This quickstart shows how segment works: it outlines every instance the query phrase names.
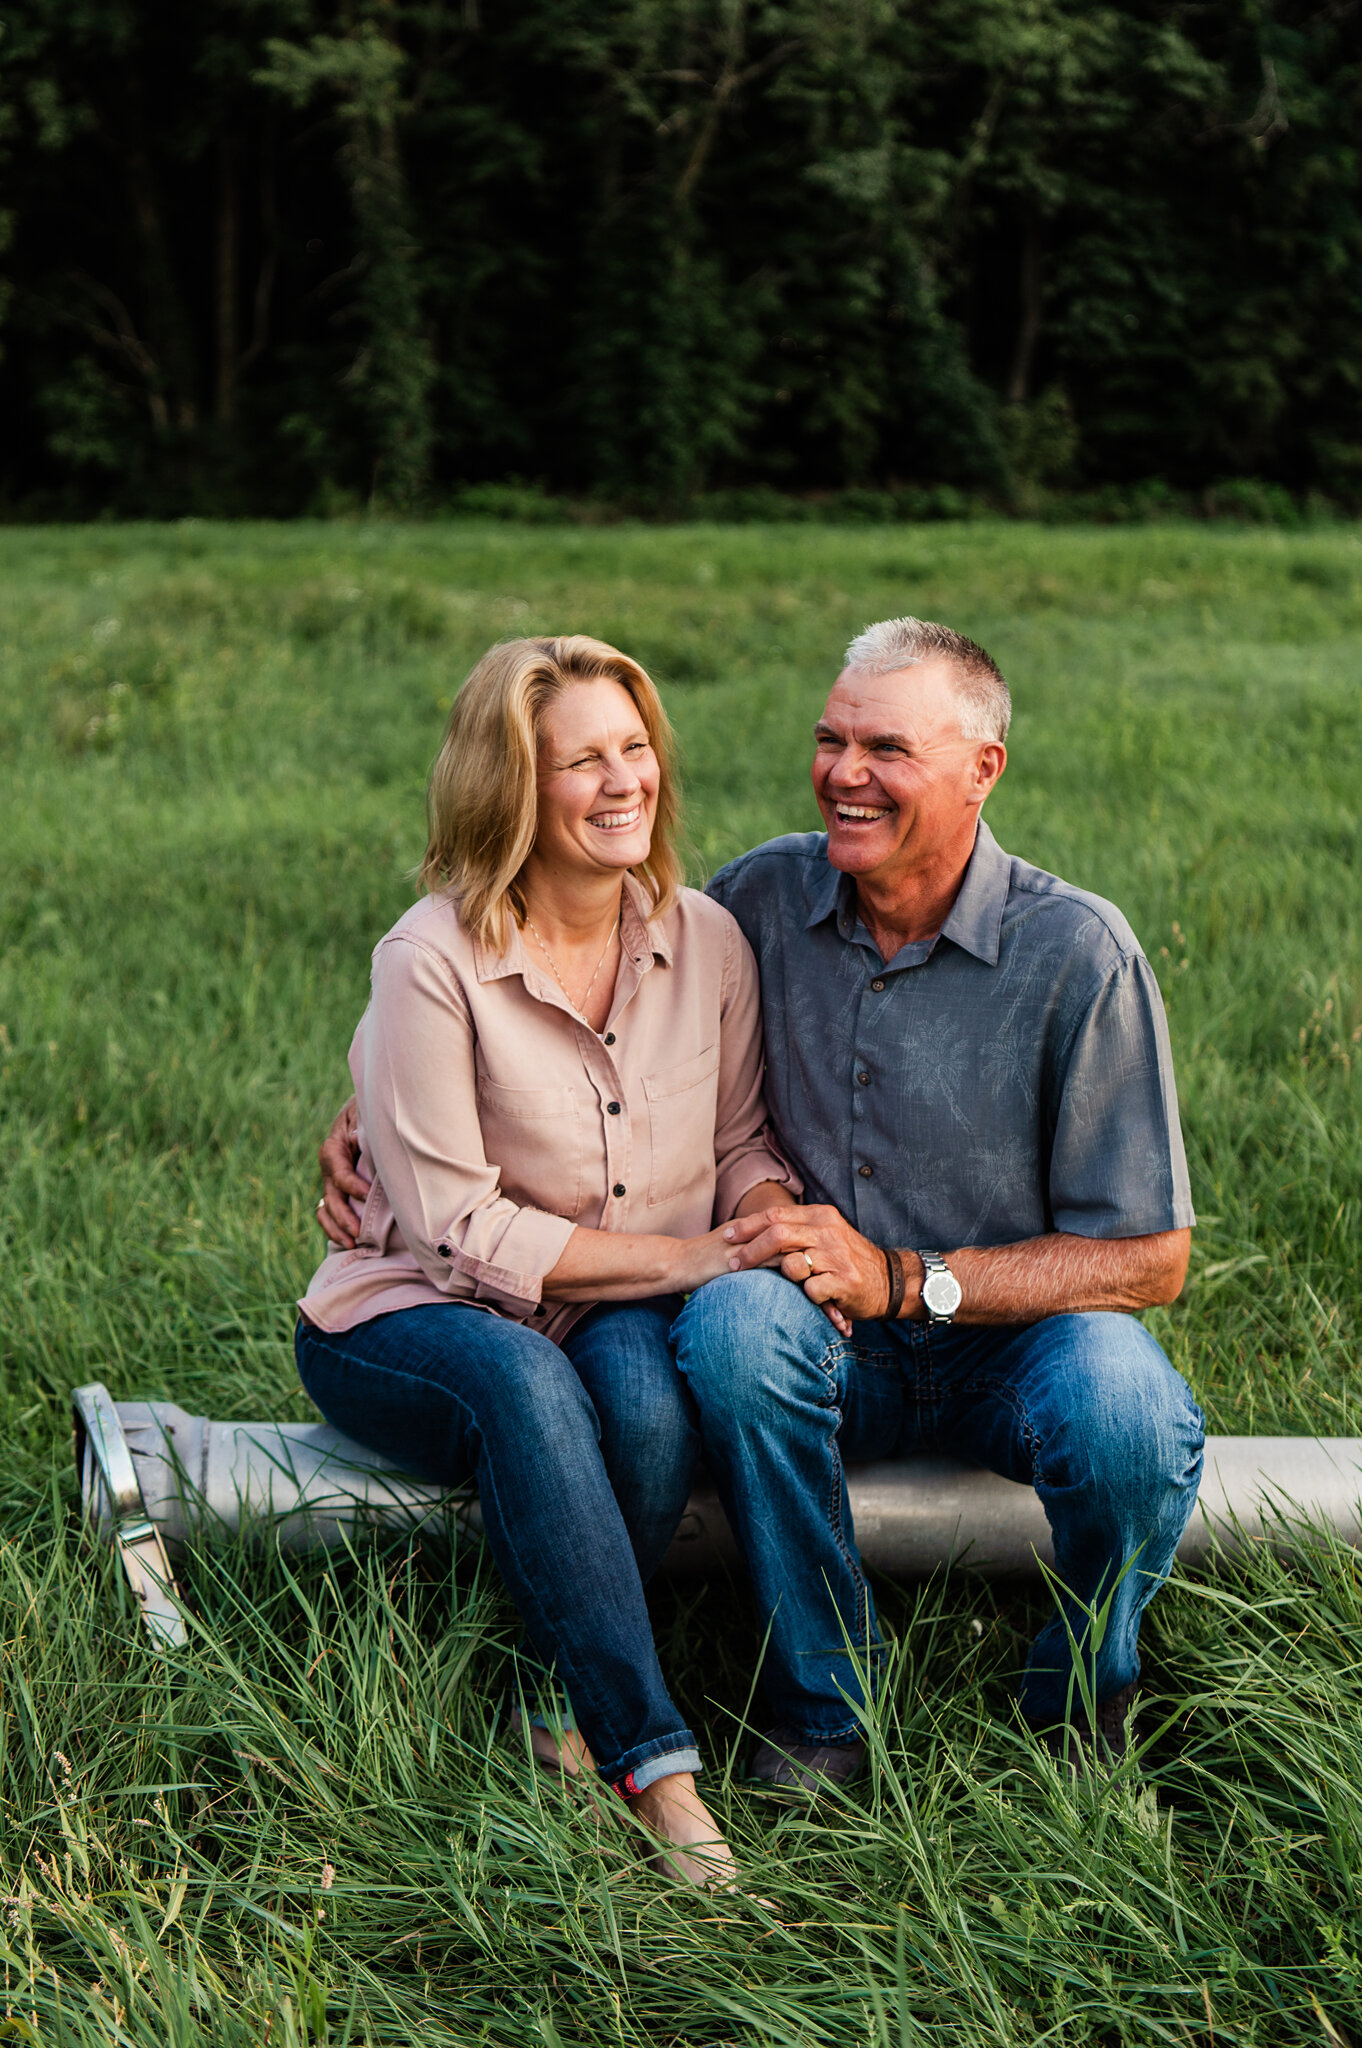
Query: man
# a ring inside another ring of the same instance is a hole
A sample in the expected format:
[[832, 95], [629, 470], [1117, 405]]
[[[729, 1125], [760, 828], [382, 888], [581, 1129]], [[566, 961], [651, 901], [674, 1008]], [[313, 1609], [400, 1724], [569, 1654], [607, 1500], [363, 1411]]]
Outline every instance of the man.
[[[876, 1681], [878, 1630], [845, 1499], [844, 1466], [921, 1449], [947, 1452], [1036, 1486], [1051, 1525], [1061, 1597], [1027, 1660], [1021, 1710], [1060, 1754], [1125, 1748], [1142, 1611], [1167, 1574], [1199, 1484], [1204, 1428], [1185, 1384], [1132, 1312], [1176, 1298], [1185, 1274], [1193, 1218], [1162, 1004], [1154, 976], [1130, 928], [1115, 908], [1001, 851], [979, 813], [1005, 766], [1010, 697], [998, 668], [976, 644], [941, 626], [905, 618], [874, 625], [854, 640], [816, 728], [813, 783], [827, 833], [785, 836], [737, 859], [709, 887], [737, 919], [759, 960], [767, 1045], [767, 1098], [777, 1135], [805, 1182], [805, 1204], [772, 1208], [731, 1225], [734, 1272], [693, 1294], [675, 1328], [679, 1363], [698, 1402], [707, 1461], [749, 1565], [767, 1644], [762, 1676], [771, 1724], [751, 1767], [758, 1783], [811, 1790], [851, 1778], [864, 1760], [856, 1711]], [[332, 1137], [322, 1155], [330, 1178], [347, 1162]]]
[[[904, 618], [871, 627], [854, 641], [815, 732], [813, 785], [828, 832], [777, 839], [730, 864], [709, 886], [739, 921], [759, 960], [767, 1045], [767, 1097], [777, 1134], [805, 1183], [805, 1204], [744, 1219], [729, 1230], [741, 1268], [780, 1262], [780, 1273], [716, 1281], [692, 1297], [677, 1327], [678, 1359], [699, 1403], [706, 1456], [749, 1564], [768, 1637], [763, 1684], [776, 1723], [753, 1763], [758, 1780], [807, 1786], [851, 1776], [863, 1757], [854, 1712], [875, 1665], [875, 1615], [846, 1512], [844, 1465], [921, 1449], [945, 1451], [1036, 1486], [1051, 1524], [1063, 1599], [1032, 1650], [1020, 1691], [1023, 1712], [1041, 1730], [1076, 1722], [1075, 1735], [1112, 1751], [1124, 1747], [1142, 1610], [1168, 1571], [1199, 1483], [1204, 1430], [1186, 1386], [1131, 1311], [1175, 1299], [1185, 1275], [1193, 1219], [1162, 1005], [1154, 976], [1124, 918], [1109, 905], [1001, 852], [979, 813], [1005, 766], [1010, 700], [1002, 675], [980, 647], [943, 627]], [[1097, 1717], [1089, 1726], [1074, 1653]]]

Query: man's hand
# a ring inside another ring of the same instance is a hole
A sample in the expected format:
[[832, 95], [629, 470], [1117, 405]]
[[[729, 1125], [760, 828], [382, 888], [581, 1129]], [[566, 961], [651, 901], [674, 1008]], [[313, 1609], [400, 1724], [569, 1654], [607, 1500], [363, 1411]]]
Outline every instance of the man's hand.
[[317, 1222], [330, 1241], [343, 1249], [352, 1249], [357, 1241], [358, 1214], [368, 1196], [370, 1185], [356, 1170], [359, 1153], [356, 1098], [352, 1096], [339, 1112], [326, 1138], [319, 1148], [318, 1159], [323, 1177], [323, 1196], [317, 1207]]
[[811, 1205], [769, 1208], [736, 1220], [723, 1232], [734, 1248], [728, 1264], [733, 1271], [778, 1265], [784, 1276], [800, 1285], [808, 1298], [822, 1308], [842, 1334], [849, 1335], [852, 1321], [883, 1317], [888, 1309], [889, 1283], [884, 1254], [848, 1224], [835, 1207]]

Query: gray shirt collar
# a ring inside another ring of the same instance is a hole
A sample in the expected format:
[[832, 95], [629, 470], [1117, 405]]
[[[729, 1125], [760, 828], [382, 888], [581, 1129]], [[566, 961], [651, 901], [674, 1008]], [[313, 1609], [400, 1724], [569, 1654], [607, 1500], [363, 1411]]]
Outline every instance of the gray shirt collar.
[[[977, 827], [976, 841], [957, 896], [939, 934], [991, 967], [998, 964], [1002, 920], [1011, 881], [1011, 859], [999, 846], [982, 816]], [[842, 937], [851, 940], [860, 922], [856, 909], [854, 884], [851, 878], [827, 865], [806, 890], [809, 910], [806, 929], [835, 916]]]

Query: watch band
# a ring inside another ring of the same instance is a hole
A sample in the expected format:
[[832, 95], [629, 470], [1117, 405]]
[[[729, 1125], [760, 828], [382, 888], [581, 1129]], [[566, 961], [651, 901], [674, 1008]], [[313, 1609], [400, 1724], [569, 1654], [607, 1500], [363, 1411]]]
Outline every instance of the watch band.
[[[946, 1261], [939, 1253], [927, 1250], [918, 1250], [917, 1255], [924, 1266], [923, 1303], [929, 1325], [950, 1325], [961, 1298], [959, 1283]], [[937, 1275], [943, 1275], [955, 1287], [956, 1299], [950, 1310], [944, 1312], [934, 1309], [926, 1297], [930, 1281]]]

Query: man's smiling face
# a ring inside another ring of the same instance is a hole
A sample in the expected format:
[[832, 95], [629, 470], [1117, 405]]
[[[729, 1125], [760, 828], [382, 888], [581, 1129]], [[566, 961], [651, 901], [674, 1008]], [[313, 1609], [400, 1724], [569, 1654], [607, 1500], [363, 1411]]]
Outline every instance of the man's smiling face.
[[835, 868], [883, 887], [959, 855], [968, 856], [980, 807], [1006, 761], [1001, 742], [965, 739], [961, 732], [962, 707], [947, 658], [931, 657], [909, 668], [880, 676], [848, 669], [838, 677], [816, 728], [812, 781], [829, 836], [829, 860]]

